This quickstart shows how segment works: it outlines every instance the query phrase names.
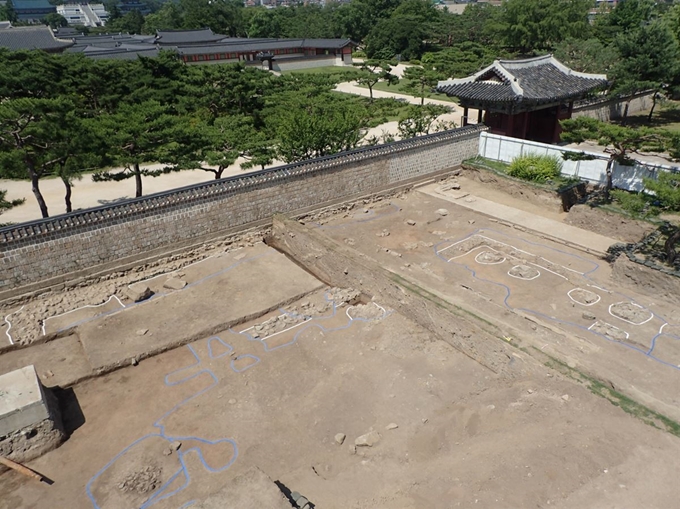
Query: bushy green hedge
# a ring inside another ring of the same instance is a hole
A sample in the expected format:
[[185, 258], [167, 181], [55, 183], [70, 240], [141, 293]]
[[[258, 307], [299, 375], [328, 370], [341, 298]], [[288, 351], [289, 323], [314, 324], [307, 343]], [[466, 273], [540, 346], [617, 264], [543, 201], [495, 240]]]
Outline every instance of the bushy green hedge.
[[512, 161], [508, 169], [508, 174], [513, 177], [534, 182], [544, 183], [544, 182], [558, 178], [562, 168], [562, 163], [560, 158], [556, 156], [549, 156], [533, 154], [527, 154], [516, 158]]

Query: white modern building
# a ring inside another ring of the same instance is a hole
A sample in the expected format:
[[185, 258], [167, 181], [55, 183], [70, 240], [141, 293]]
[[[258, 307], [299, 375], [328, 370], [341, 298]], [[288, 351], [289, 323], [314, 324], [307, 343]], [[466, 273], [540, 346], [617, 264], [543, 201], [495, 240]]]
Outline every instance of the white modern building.
[[57, 6], [57, 13], [65, 17], [70, 25], [83, 25], [89, 27], [93, 27], [104, 26], [108, 18], [108, 13], [102, 3], [70, 3]]

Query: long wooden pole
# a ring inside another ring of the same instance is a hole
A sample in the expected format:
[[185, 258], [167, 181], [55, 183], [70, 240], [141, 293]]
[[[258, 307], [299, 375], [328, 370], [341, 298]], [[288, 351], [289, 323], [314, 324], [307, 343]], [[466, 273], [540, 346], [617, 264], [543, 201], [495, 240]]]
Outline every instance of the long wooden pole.
[[7, 458], [0, 456], [0, 463], [28, 477], [38, 480], [39, 482], [43, 480], [43, 476], [22, 465], [15, 462]]

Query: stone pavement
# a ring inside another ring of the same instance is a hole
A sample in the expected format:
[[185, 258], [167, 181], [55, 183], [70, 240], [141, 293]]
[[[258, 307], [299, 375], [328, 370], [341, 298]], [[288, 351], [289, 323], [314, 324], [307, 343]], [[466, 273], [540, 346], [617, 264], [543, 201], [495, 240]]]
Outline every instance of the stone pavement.
[[438, 190], [440, 184], [429, 184], [417, 189], [423, 193], [438, 198], [447, 200], [458, 205], [495, 218], [502, 222], [507, 222], [524, 228], [544, 237], [581, 250], [601, 256], [605, 255], [609, 246], [619, 242], [614, 239], [592, 232], [568, 225], [561, 222], [534, 214], [509, 206], [497, 203], [478, 196], [473, 196], [466, 192], [453, 190], [445, 191]]

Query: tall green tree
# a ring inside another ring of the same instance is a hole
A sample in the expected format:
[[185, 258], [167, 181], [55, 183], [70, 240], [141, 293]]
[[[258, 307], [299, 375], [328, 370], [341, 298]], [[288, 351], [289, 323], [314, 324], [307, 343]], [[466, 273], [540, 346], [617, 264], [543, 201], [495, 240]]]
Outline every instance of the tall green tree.
[[355, 148], [363, 137], [367, 122], [364, 109], [350, 103], [339, 103], [321, 98], [281, 111], [281, 116], [277, 119], [274, 131], [277, 138], [277, 150], [279, 157], [288, 163], [331, 154]]
[[243, 3], [237, 0], [179, 0], [179, 4], [184, 14], [183, 24], [183, 28], [190, 29], [197, 29], [207, 27], [211, 28], [215, 33], [227, 35], [233, 37], [240, 37], [245, 36], [245, 30], [243, 12], [244, 7]]
[[500, 22], [501, 26], [501, 34], [507, 46], [523, 54], [527, 54], [552, 50], [555, 46], [568, 37], [586, 38], [590, 31], [588, 16], [590, 10], [594, 5], [593, 0], [506, 0], [501, 6]]
[[408, 81], [405, 89], [421, 98], [421, 106], [424, 105], [424, 101], [426, 94], [432, 90], [437, 84], [439, 80], [445, 77], [432, 66], [428, 64], [424, 64], [421, 66], [410, 66], [405, 69], [403, 78]]
[[[651, 120], [658, 95], [663, 94], [670, 89], [671, 85], [680, 78], [680, 46], [667, 25], [661, 21], [655, 21], [643, 27], [620, 35], [614, 41], [620, 57], [612, 72], [614, 83], [613, 92], [631, 94], [650, 89], [655, 91], [653, 105], [649, 115], [649, 122]], [[628, 107], [627, 103], [624, 118], [626, 118]]]
[[571, 37], [558, 44], [555, 50], [555, 57], [567, 66], [576, 71], [588, 73], [609, 74], [619, 59], [619, 55], [614, 45], [606, 45], [597, 38], [592, 38], [585, 40]]
[[55, 29], [68, 26], [68, 20], [63, 16], [57, 13], [50, 13], [45, 16], [41, 21], [45, 24], [49, 26], [53, 29]]
[[373, 87], [379, 82], [383, 81], [390, 85], [398, 83], [399, 80], [397, 76], [391, 74], [392, 69], [390, 65], [387, 61], [371, 59], [368, 59], [359, 64], [355, 64], [361, 72], [356, 79], [356, 82], [360, 85], [366, 86], [369, 90], [370, 101], [373, 102]]
[[435, 104], [428, 104], [423, 106], [410, 106], [407, 111], [403, 114], [398, 124], [398, 131], [400, 138], [405, 139], [425, 135], [440, 130], [439, 125], [443, 129], [456, 127], [454, 124], [437, 124], [438, 117], [451, 111], [450, 108]]
[[25, 201], [24, 199], [21, 199], [7, 200], [6, 197], [7, 190], [0, 190], [0, 216], [4, 212], [16, 206], [22, 205]]
[[135, 178], [135, 196], [140, 197], [143, 193], [143, 176], [156, 177], [173, 169], [151, 169], [143, 165], [166, 161], [174, 143], [183, 143], [183, 137], [186, 132], [182, 128], [187, 120], [171, 114], [170, 109], [156, 101], [147, 101], [137, 105], [123, 105], [114, 113], [105, 113], [92, 120], [91, 125], [104, 144], [101, 148], [111, 159], [112, 164], [121, 168], [113, 170], [101, 170], [93, 174], [93, 180], [97, 182], [106, 181], [120, 181]]
[[67, 137], [65, 128], [72, 119], [70, 115], [73, 110], [73, 103], [64, 99], [41, 99], [21, 98], [12, 100], [6, 100], [0, 103], [0, 171], [5, 178], [28, 178], [31, 182], [32, 190], [40, 209], [42, 217], [49, 217], [48, 207], [40, 190], [40, 179], [53, 173], [64, 156], [63, 148]]

